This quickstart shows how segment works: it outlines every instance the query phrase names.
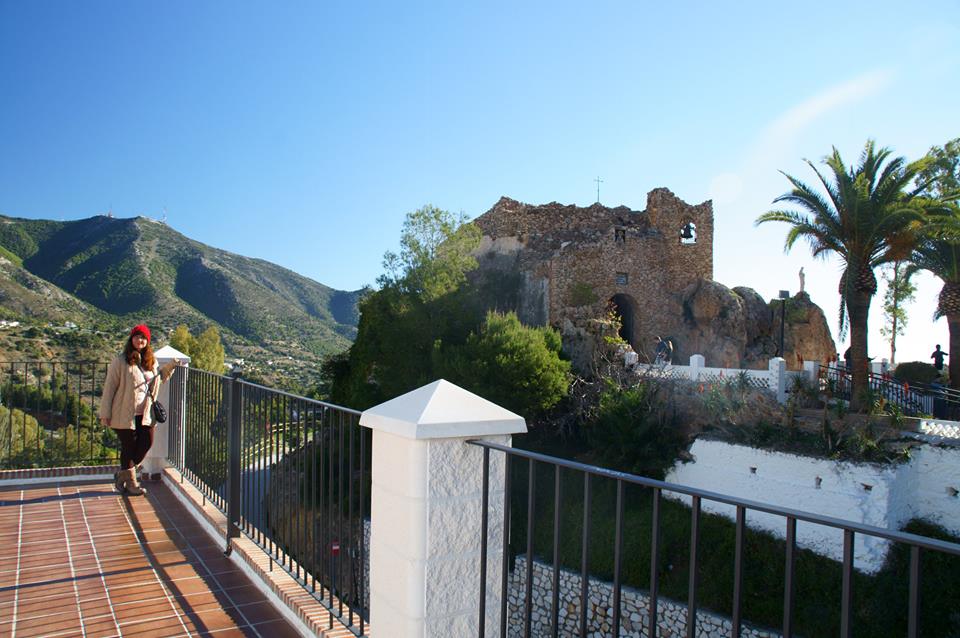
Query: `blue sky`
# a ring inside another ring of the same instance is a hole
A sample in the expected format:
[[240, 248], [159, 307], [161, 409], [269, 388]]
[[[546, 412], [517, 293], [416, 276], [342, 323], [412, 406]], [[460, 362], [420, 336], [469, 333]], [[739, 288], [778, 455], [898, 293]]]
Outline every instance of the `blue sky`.
[[[594, 2], [458, 3], [35, 2], [0, 0], [0, 214], [34, 218], [77, 219], [112, 210], [116, 216], [166, 216], [170, 226], [204, 243], [275, 262], [341, 290], [375, 282], [385, 250], [395, 250], [404, 214], [427, 203], [477, 217], [504, 195], [532, 203], [558, 202], [588, 205], [596, 199], [594, 177], [602, 177], [601, 202], [644, 209], [648, 190], [665, 185], [691, 204], [712, 198], [715, 206], [715, 279], [726, 285], [749, 285], [768, 298], [783, 288], [796, 291], [799, 266], [806, 266], [808, 288], [836, 331], [838, 265], [813, 261], [804, 245], [783, 254], [784, 227], [772, 224], [756, 229], [751, 222], [788, 186], [778, 169], [809, 179], [802, 157], [818, 160], [834, 145], [853, 162], [869, 137], [911, 159], [960, 134], [960, 5], [956, 2], [807, 2], [801, 11], [769, 2], [707, 3]], [[898, 359], [927, 358], [936, 341], [946, 344], [946, 321], [931, 321], [939, 284], [924, 277]], [[888, 356], [878, 334], [880, 308], [874, 304], [870, 355]]]

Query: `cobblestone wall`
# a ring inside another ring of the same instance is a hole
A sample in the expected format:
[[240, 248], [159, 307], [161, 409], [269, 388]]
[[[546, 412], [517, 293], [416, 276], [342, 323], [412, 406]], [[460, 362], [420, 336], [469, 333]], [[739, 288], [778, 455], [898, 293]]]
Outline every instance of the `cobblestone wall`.
[[[533, 561], [533, 594], [531, 636], [551, 636], [553, 568], [538, 561]], [[592, 638], [605, 638], [612, 635], [613, 590], [612, 583], [591, 579], [588, 588], [588, 635]], [[579, 574], [561, 569], [560, 576], [559, 635], [564, 636], [579, 635], [579, 624], [581, 580]], [[620, 637], [648, 637], [649, 597], [637, 590], [625, 586], [622, 590], [621, 626]], [[518, 556], [509, 585], [509, 636], [523, 636], [526, 574], [526, 557]], [[687, 623], [687, 606], [661, 597], [658, 601], [658, 637], [663, 638], [680, 638], [685, 635]], [[727, 637], [731, 634], [732, 625], [729, 619], [703, 610], [697, 613], [697, 638]], [[744, 625], [741, 635], [747, 638], [779, 638], [781, 634]]]

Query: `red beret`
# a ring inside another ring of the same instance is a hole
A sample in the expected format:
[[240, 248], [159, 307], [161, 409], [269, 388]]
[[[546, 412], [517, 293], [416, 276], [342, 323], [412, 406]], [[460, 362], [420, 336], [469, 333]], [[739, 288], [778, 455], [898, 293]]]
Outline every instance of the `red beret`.
[[142, 334], [146, 338], [149, 344], [151, 339], [151, 335], [148, 326], [144, 324], [141, 324], [136, 326], [131, 330], [130, 337], [134, 336], [136, 334]]

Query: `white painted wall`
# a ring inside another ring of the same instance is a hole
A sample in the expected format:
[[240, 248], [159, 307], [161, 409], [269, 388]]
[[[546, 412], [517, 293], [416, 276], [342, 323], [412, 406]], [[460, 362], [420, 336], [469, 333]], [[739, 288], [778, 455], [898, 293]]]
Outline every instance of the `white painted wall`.
[[[861, 464], [798, 456], [717, 441], [699, 439], [690, 447], [694, 462], [677, 464], [667, 475], [666, 481], [719, 493], [889, 529], [898, 529], [911, 518], [919, 518], [940, 524], [953, 534], [960, 534], [960, 499], [955, 495], [960, 488], [960, 447], [924, 445], [915, 450], [909, 462], [893, 465]], [[798, 545], [837, 560], [842, 560], [842, 532], [834, 528], [800, 522], [797, 531]], [[858, 534], [855, 538], [855, 567], [872, 574], [882, 567], [888, 548], [888, 542]], [[785, 537], [786, 520], [782, 517], [750, 511], [747, 516], [747, 525]], [[735, 508], [704, 499], [702, 503], [703, 510], [735, 518]]]

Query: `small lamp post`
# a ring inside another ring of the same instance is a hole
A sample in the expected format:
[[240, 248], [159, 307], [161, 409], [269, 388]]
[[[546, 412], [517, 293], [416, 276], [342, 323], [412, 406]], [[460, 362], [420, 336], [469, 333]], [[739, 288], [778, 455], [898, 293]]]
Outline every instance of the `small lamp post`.
[[785, 319], [785, 304], [787, 299], [789, 299], [790, 295], [788, 290], [779, 290], [779, 298], [781, 301], [781, 328], [780, 332], [779, 355], [780, 357], [784, 357], [784, 341]]

